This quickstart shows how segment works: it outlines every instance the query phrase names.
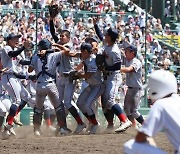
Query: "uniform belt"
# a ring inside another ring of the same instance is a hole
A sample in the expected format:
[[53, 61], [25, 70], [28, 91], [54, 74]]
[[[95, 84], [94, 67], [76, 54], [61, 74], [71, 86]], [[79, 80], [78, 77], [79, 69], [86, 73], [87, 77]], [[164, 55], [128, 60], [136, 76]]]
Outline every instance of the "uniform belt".
[[38, 80], [38, 83], [53, 83], [55, 81], [43, 82], [39, 82]]
[[68, 77], [70, 75], [66, 73], [61, 74], [65, 77]]
[[107, 72], [107, 74], [108, 76], [113, 74], [113, 72]]
[[128, 89], [137, 89], [141, 90], [141, 88], [135, 87], [128, 87]]
[[107, 72], [106, 75], [111, 75], [115, 73], [119, 73], [119, 71], [110, 71], [112, 72]]

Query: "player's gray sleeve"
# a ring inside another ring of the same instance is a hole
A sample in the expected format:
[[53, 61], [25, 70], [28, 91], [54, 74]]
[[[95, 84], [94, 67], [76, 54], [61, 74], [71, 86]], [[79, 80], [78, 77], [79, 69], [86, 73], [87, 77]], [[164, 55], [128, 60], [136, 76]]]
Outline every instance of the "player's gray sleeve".
[[136, 73], [139, 69], [140, 67], [141, 69], [141, 62], [140, 61], [136, 61], [132, 63], [134, 64], [131, 65], [134, 69]]

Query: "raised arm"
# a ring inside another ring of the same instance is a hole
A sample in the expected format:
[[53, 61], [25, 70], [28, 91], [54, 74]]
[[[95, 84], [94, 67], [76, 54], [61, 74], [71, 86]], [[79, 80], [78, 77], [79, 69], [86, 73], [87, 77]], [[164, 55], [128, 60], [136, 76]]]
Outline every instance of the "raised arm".
[[30, 44], [30, 42], [26, 41], [24, 44], [24, 46], [14, 51], [9, 51], [8, 54], [9, 57], [17, 57], [21, 52], [27, 48], [29, 48]]
[[97, 18], [93, 18], [93, 20], [95, 31], [100, 40], [103, 41], [104, 37], [104, 36], [99, 27], [97, 24], [97, 20], [99, 20]]
[[50, 18], [50, 32], [55, 42], [57, 43], [59, 40], [58, 36], [55, 34], [55, 30], [54, 25], [53, 18]]

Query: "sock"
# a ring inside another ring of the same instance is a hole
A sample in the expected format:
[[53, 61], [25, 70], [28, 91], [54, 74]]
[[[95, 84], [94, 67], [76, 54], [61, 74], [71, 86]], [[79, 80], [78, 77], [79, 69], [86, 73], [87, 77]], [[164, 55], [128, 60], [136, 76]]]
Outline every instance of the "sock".
[[75, 119], [76, 120], [78, 124], [82, 125], [83, 123], [83, 122], [79, 114], [74, 106], [73, 106], [67, 110], [69, 110], [69, 111]]
[[107, 121], [109, 126], [112, 125], [113, 125], [114, 113], [112, 109], [110, 110], [106, 110], [108, 111], [104, 113], [104, 115]]
[[16, 115], [24, 108], [27, 103], [26, 101], [22, 100], [20, 104], [16, 113]]
[[49, 110], [45, 110], [44, 113], [44, 117], [46, 124], [48, 127], [52, 125], [51, 123], [50, 116], [50, 111]]
[[141, 125], [144, 121], [144, 119], [142, 115], [141, 115], [137, 118], [136, 119]]
[[98, 123], [96, 119], [95, 114], [91, 115], [90, 114], [90, 118], [93, 125], [97, 125]]
[[45, 119], [45, 120], [47, 127], [51, 126], [52, 124], [50, 119]]
[[88, 119], [89, 123], [93, 123], [91, 121], [90, 115], [89, 117], [87, 113], [83, 113], [84, 116]]
[[9, 125], [12, 125], [14, 120], [14, 116], [15, 116], [18, 109], [17, 105], [13, 104], [12, 104], [10, 108], [9, 115], [7, 116], [7, 120], [6, 120]]
[[112, 106], [112, 109], [114, 112], [118, 117], [120, 121], [125, 122], [126, 122], [127, 118], [124, 114], [121, 108], [118, 104], [116, 104]]

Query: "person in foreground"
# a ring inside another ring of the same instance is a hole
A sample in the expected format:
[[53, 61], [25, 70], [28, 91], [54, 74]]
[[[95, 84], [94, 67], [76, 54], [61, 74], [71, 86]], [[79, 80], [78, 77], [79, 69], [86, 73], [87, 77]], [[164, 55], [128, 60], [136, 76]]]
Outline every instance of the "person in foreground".
[[149, 89], [149, 95], [152, 100], [154, 103], [149, 113], [147, 118], [144, 122], [141, 128], [139, 129], [137, 134], [135, 138], [128, 141], [124, 144], [124, 153], [127, 154], [145, 154], [143, 153], [150, 154], [162, 154], [167, 153], [155, 146], [155, 142], [152, 137], [154, 137], [158, 132], [163, 130], [165, 133], [168, 139], [173, 146], [175, 154], [180, 154], [180, 98], [178, 94], [177, 93], [177, 82], [175, 77], [171, 72], [163, 70], [157, 70], [152, 73], [149, 78], [148, 83], [145, 87]]

